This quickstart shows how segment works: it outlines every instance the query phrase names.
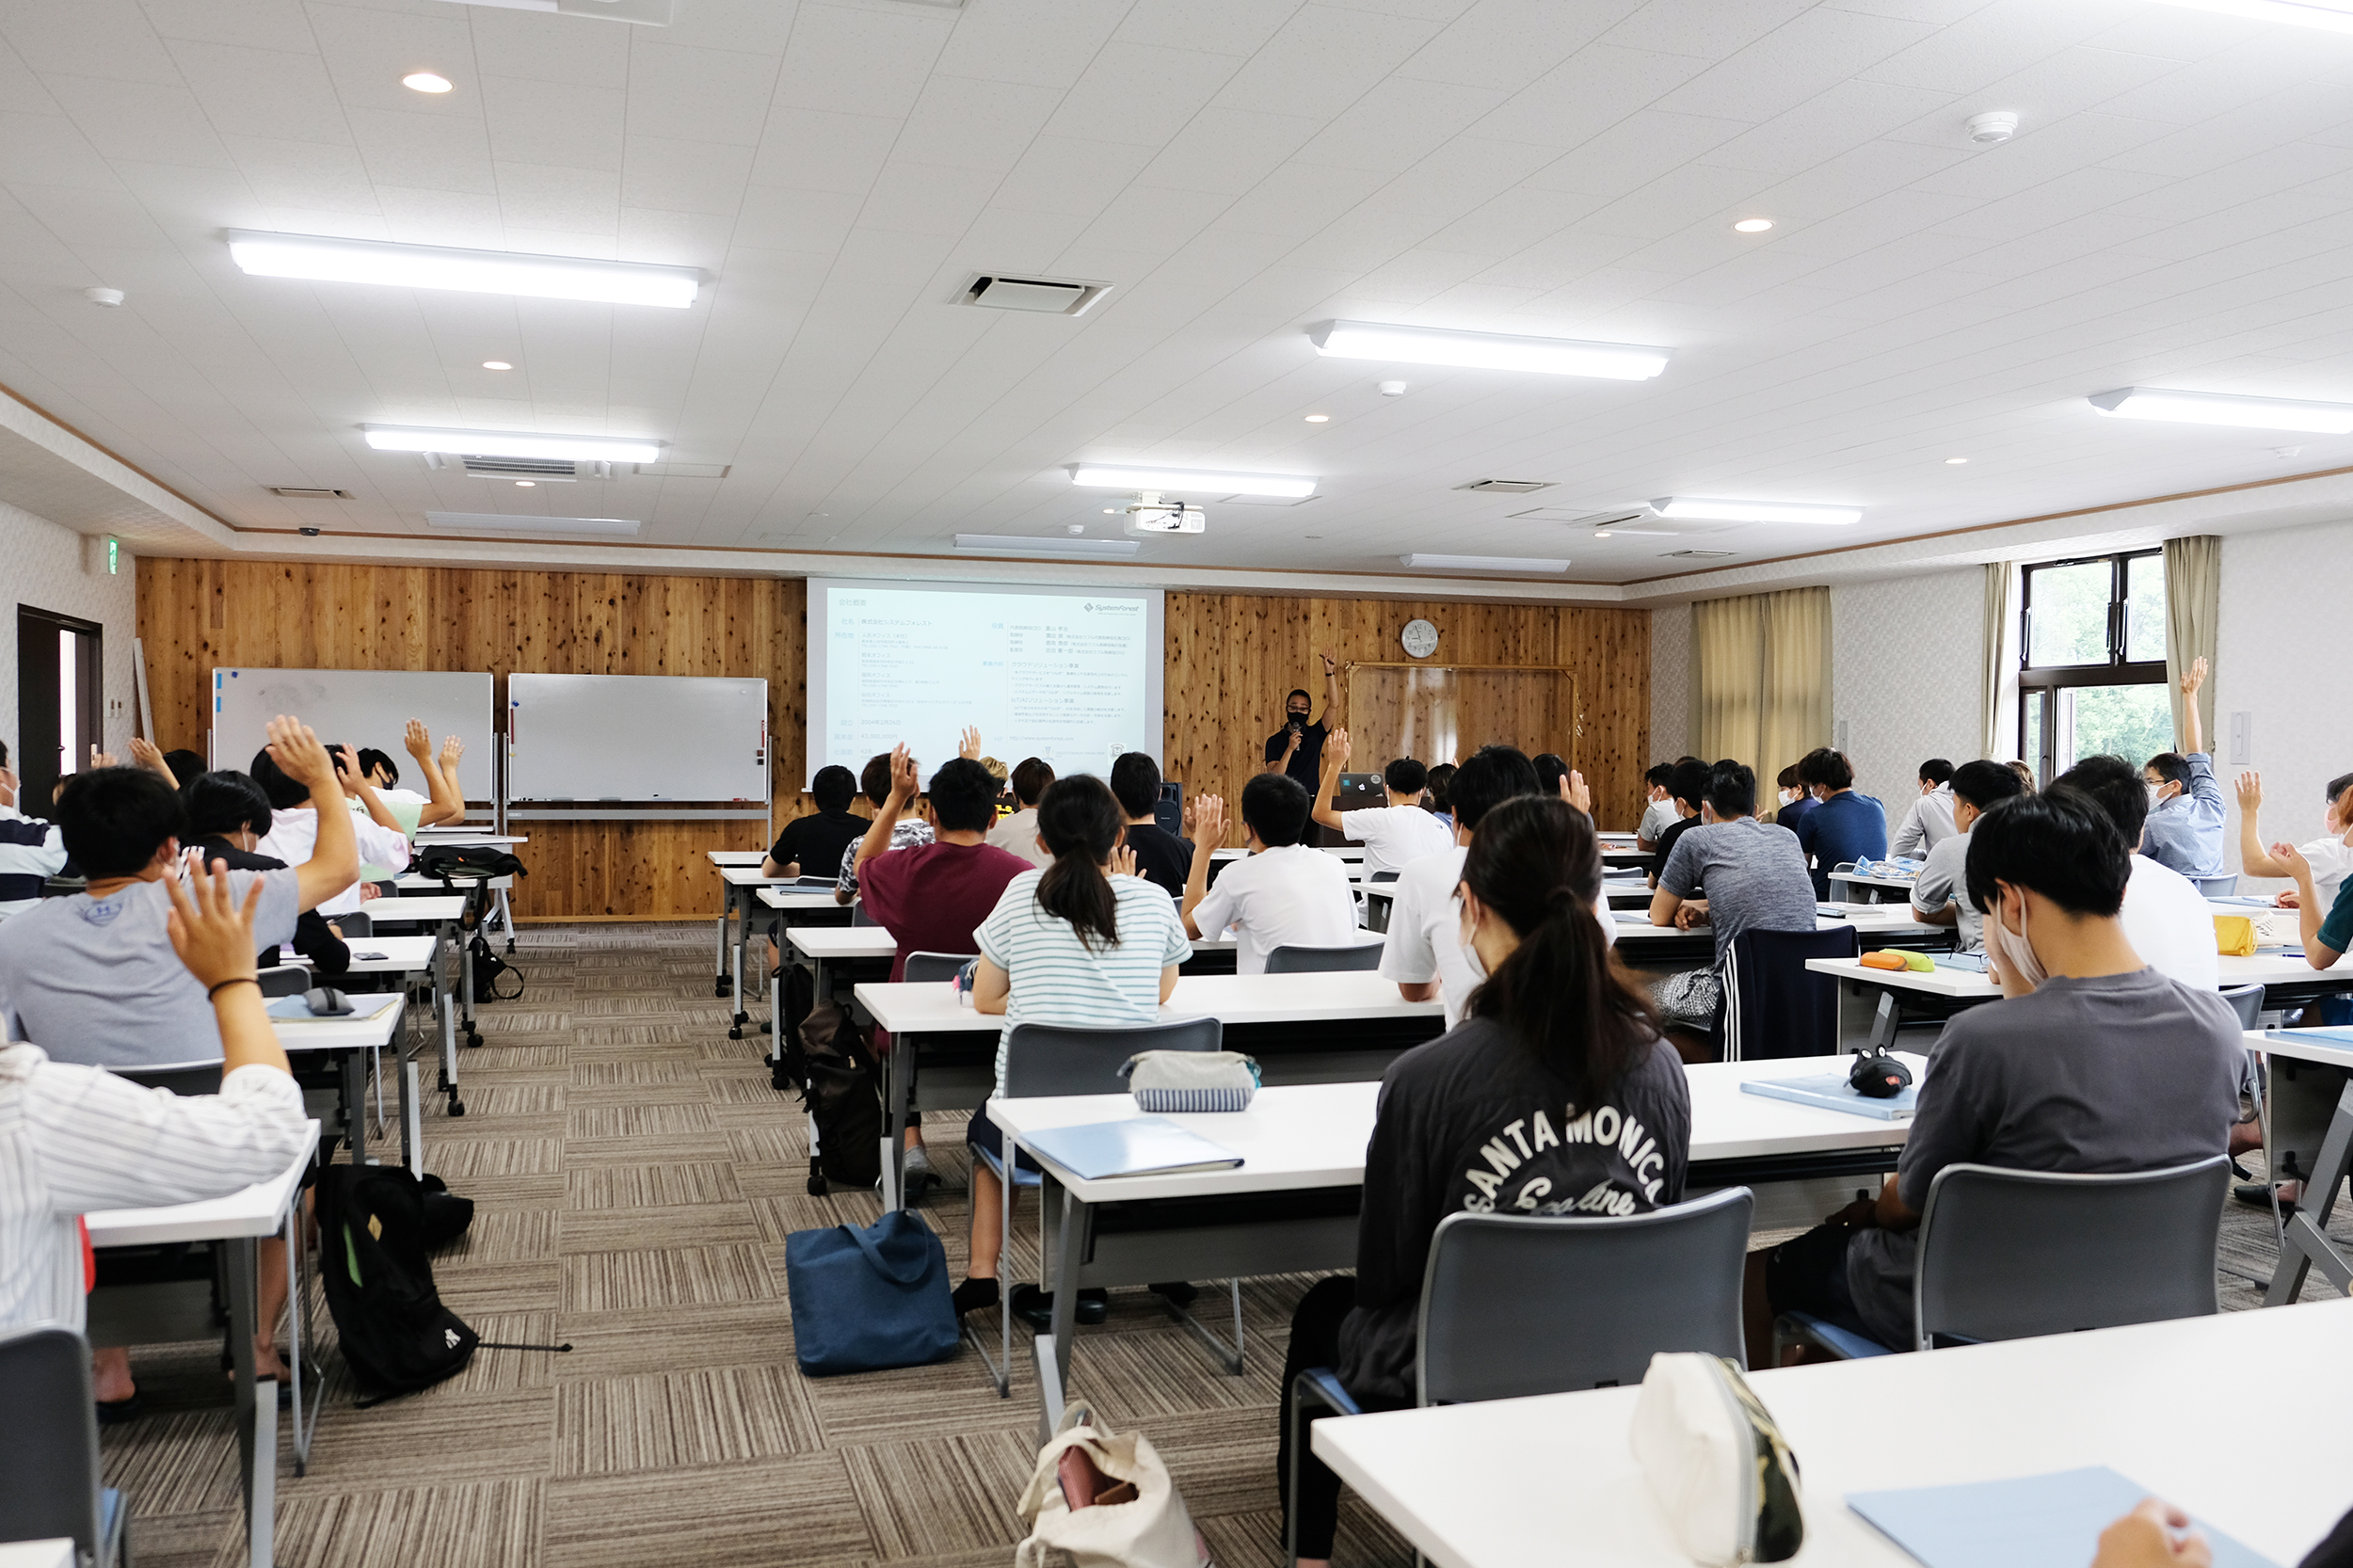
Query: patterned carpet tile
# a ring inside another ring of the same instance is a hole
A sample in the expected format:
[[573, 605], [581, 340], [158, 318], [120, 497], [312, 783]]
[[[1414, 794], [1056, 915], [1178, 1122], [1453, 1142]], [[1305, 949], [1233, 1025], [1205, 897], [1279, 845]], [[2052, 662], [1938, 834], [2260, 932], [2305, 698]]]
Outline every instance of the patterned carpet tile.
[[[275, 1558], [288, 1564], [401, 1564], [412, 1568], [530, 1568], [537, 1560], [543, 1511], [543, 1480], [533, 1477], [349, 1491], [306, 1488], [283, 1500], [276, 1517]], [[144, 1548], [138, 1553], [141, 1568], [154, 1560]]]
[[780, 1295], [759, 1247], [747, 1243], [570, 1255], [562, 1259], [562, 1306], [568, 1312], [593, 1312], [661, 1306], [689, 1307], [769, 1299]]
[[564, 1478], [748, 1462], [814, 1451], [823, 1446], [817, 1422], [801, 1391], [800, 1379], [790, 1366], [758, 1365], [700, 1368], [609, 1378], [567, 1378], [559, 1387], [555, 1475]]
[[565, 1173], [567, 1209], [618, 1209], [737, 1202], [744, 1197], [732, 1164], [725, 1160], [669, 1160], [649, 1164], [615, 1163], [584, 1168], [569, 1168]]
[[813, 1453], [709, 1467], [640, 1472], [626, 1477], [590, 1476], [547, 1482], [542, 1561], [550, 1568], [646, 1568], [646, 1564], [821, 1564], [863, 1561], [874, 1554], [872, 1540], [839, 1455]]
[[568, 1210], [563, 1215], [557, 1245], [564, 1254], [609, 1252], [640, 1244], [650, 1236], [676, 1245], [757, 1244], [762, 1240], [761, 1227], [749, 1202], [712, 1202], [696, 1205]]

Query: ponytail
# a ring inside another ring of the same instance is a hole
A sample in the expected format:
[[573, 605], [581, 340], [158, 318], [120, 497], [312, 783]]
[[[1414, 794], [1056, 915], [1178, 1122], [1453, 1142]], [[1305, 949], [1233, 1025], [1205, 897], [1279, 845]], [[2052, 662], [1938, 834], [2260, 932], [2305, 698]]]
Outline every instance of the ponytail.
[[1497, 1021], [1551, 1073], [1570, 1085], [1574, 1105], [1589, 1109], [1607, 1097], [1659, 1036], [1658, 1015], [1616, 962], [1593, 910], [1602, 881], [1599, 844], [1588, 817], [1557, 798], [1527, 796], [1508, 800], [1481, 818], [1465, 859], [1463, 879], [1479, 900], [1520, 936], [1519, 946], [1468, 999], [1469, 1015]]
[[1118, 842], [1126, 818], [1108, 787], [1098, 778], [1080, 774], [1047, 785], [1037, 805], [1039, 835], [1055, 858], [1036, 886], [1036, 901], [1047, 913], [1069, 921], [1085, 946], [1103, 949], [1118, 944], [1116, 895], [1101, 867]]

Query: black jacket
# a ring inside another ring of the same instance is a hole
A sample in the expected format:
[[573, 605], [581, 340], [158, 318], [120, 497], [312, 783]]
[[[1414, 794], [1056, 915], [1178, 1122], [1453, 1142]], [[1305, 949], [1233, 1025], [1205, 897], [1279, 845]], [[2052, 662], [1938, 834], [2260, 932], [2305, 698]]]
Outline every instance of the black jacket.
[[[291, 945], [295, 952], [308, 957], [320, 977], [338, 977], [347, 972], [350, 962], [350, 947], [331, 931], [328, 920], [312, 909], [299, 913]], [[264, 871], [285, 869], [285, 862], [278, 858], [238, 849], [219, 836], [207, 836], [185, 846], [200, 850], [207, 865], [216, 860], [224, 861], [231, 870]], [[260, 953], [260, 962], [266, 968], [279, 963], [279, 949], [274, 947]]]

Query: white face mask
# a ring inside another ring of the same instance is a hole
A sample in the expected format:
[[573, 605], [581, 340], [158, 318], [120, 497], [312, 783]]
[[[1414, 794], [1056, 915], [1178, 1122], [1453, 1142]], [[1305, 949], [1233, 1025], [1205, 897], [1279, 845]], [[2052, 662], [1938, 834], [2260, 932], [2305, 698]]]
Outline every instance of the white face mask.
[[2009, 933], [2001, 913], [2008, 903], [2006, 899], [1985, 917], [1984, 932], [1992, 960], [2004, 971], [2015, 974], [2030, 987], [2039, 986], [2047, 977], [2047, 972], [2037, 956], [2026, 936], [2027, 913], [2023, 900], [2019, 902], [2020, 931], [2015, 934]]
[[1801, 792], [1794, 790], [1785, 789], [1778, 791], [1778, 797], [1780, 804], [1785, 807], [1794, 803], [1801, 798]]
[[2153, 810], [2161, 805], [2163, 785], [2145, 783], [2144, 787], [2147, 794], [2149, 808]]

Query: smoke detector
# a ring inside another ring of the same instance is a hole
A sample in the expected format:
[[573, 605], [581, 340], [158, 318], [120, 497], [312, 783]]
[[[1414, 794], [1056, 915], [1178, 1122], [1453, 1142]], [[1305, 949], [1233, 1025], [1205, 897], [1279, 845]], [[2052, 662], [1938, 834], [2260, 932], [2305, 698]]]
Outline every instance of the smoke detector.
[[1136, 536], [1202, 534], [1206, 532], [1206, 510], [1197, 504], [1164, 501], [1159, 491], [1145, 491], [1139, 494], [1135, 503], [1127, 508], [1122, 532]]
[[83, 290], [83, 297], [91, 304], [105, 308], [119, 308], [124, 301], [125, 296], [122, 290], [108, 287], [95, 286]]
[[1967, 126], [1971, 140], [1976, 144], [1988, 145], [2006, 141], [2015, 136], [2021, 119], [2015, 112], [1996, 111], [1977, 115], [1969, 120]]

